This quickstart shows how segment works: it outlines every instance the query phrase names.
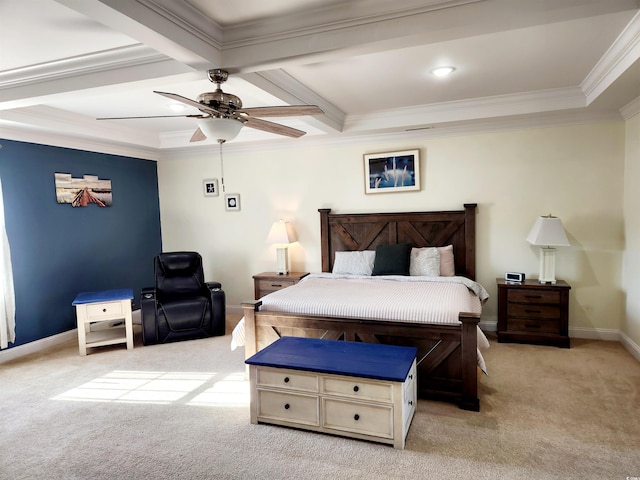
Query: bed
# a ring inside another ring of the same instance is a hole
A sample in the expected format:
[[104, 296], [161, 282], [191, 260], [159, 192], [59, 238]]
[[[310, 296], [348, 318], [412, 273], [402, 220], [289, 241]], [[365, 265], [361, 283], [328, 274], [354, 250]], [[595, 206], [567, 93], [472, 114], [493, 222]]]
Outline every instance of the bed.
[[[466, 311], [455, 312], [455, 318], [438, 323], [425, 323], [397, 318], [395, 312], [379, 315], [328, 314], [315, 310], [311, 313], [302, 313], [298, 310], [276, 307], [276, 297], [296, 292], [292, 286], [255, 301], [243, 302], [242, 339], [246, 359], [282, 336], [294, 336], [414, 346], [418, 348], [418, 397], [454, 402], [462, 409], [479, 411], [478, 384], [478, 366], [483, 362], [478, 346], [486, 340], [478, 327], [480, 316], [480, 305], [486, 298]], [[475, 285], [475, 226], [476, 204], [464, 204], [464, 210], [400, 213], [364, 213], [354, 214], [332, 213], [330, 209], [320, 209], [322, 271], [326, 273], [334, 272], [334, 263], [338, 255], [344, 258], [343, 252], [379, 251], [386, 246], [409, 244], [413, 247], [437, 247], [448, 246], [453, 255], [454, 277], [448, 278], [452, 282], [459, 277]], [[301, 282], [296, 287], [323, 281], [321, 273]], [[405, 277], [403, 285], [413, 288], [413, 279]]]

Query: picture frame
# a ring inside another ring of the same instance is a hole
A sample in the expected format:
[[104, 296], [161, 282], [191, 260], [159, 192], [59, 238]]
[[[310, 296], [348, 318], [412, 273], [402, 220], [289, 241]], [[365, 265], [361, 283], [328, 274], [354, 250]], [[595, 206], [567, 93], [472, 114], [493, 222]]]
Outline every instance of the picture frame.
[[364, 166], [365, 194], [388, 193], [411, 191], [420, 191], [420, 172], [419, 149], [363, 154]]
[[225, 197], [225, 206], [226, 210], [231, 211], [240, 211], [240, 195], [238, 194], [226, 194]]
[[210, 197], [219, 196], [218, 181], [217, 179], [204, 179], [203, 182], [203, 190], [204, 196]]

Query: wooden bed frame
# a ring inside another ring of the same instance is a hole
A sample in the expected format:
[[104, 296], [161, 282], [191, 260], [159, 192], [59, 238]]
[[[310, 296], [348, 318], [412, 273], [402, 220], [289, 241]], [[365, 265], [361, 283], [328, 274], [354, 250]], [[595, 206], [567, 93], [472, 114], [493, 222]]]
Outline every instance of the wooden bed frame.
[[[247, 358], [284, 335], [413, 346], [418, 347], [418, 397], [456, 402], [462, 409], [479, 411], [479, 401], [477, 393], [477, 326], [481, 317], [471, 313], [460, 313], [460, 325], [420, 324], [362, 319], [342, 318], [260, 311], [261, 301], [243, 302], [245, 325], [245, 354]], [[475, 280], [475, 217], [477, 204], [464, 204], [464, 210], [429, 212], [361, 214], [336, 214], [327, 209], [320, 209], [322, 270], [330, 273], [336, 251], [370, 250], [381, 244], [409, 243], [416, 247], [453, 245], [456, 274]]]

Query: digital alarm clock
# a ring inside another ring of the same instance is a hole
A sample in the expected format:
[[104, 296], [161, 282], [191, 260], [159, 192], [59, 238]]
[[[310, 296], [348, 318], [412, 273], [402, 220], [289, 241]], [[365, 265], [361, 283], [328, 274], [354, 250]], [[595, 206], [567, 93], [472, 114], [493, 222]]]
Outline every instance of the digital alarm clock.
[[505, 275], [505, 280], [511, 282], [523, 282], [525, 279], [525, 275], [524, 273], [514, 272], [506, 272]]

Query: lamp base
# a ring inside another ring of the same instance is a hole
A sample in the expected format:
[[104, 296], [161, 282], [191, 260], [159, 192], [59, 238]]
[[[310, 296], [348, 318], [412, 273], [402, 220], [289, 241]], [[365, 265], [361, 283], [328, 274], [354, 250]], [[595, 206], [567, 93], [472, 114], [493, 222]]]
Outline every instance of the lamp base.
[[538, 282], [541, 284], [556, 284], [555, 271], [555, 255], [556, 249], [551, 247], [541, 247], [540, 264], [540, 270]]
[[289, 273], [288, 266], [288, 247], [284, 246], [285, 247], [276, 247], [276, 273], [280, 275], [284, 275]]

